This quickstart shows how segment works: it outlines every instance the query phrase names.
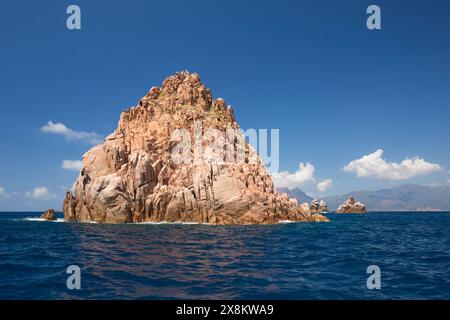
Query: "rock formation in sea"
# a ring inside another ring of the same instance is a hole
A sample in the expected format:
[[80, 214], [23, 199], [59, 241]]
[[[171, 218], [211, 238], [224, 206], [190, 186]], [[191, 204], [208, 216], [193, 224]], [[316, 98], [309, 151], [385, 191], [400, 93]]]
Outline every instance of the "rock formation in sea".
[[309, 207], [310, 211], [312, 214], [317, 213], [326, 213], [328, 212], [328, 208], [326, 203], [324, 200], [320, 200], [314, 199], [311, 203]]
[[[161, 87], [153, 87], [139, 102], [138, 106], [132, 107], [122, 113], [116, 130], [104, 139], [104, 143], [94, 147], [83, 156], [83, 167], [74, 187], [74, 192], [68, 191], [63, 205], [65, 221], [93, 221], [101, 223], [166, 222], [191, 222], [215, 224], [263, 224], [276, 223], [282, 220], [301, 221], [328, 221], [318, 213], [311, 214], [309, 207], [299, 206], [296, 200], [276, 192], [270, 175], [254, 149], [237, 135], [229, 137], [228, 132], [237, 132], [239, 127], [234, 117], [233, 110], [223, 99], [213, 99], [211, 91], [205, 87], [196, 73], [181, 72], [165, 79]], [[233, 156], [231, 162], [227, 151], [224, 155], [210, 147], [211, 143], [221, 139], [226, 140], [229, 147], [239, 155], [243, 155], [239, 160]], [[213, 128], [224, 135], [207, 135]]]
[[56, 215], [56, 213], [54, 209], [47, 209], [41, 216], [41, 218], [50, 221], [55, 221], [57, 220]]
[[339, 206], [336, 212], [337, 213], [367, 213], [366, 208], [364, 204], [360, 202], [356, 202], [352, 195], [345, 202]]

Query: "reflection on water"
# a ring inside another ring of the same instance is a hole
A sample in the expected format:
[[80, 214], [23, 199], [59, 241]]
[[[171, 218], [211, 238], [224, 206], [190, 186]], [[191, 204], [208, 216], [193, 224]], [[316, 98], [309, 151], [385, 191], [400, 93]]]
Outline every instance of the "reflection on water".
[[[302, 223], [267, 226], [150, 225], [109, 225], [52, 223], [28, 221], [13, 214], [0, 218], [0, 298], [64, 299], [69, 298], [113, 299], [161, 299], [170, 298], [211, 299], [267, 299], [315, 299], [450, 298], [450, 283], [446, 274], [450, 267], [450, 214], [434, 213], [409, 214], [381, 213], [357, 216], [333, 215], [331, 223]], [[82, 291], [71, 291], [66, 288], [66, 267], [73, 264], [80, 265], [82, 272]], [[366, 267], [372, 264], [378, 264], [382, 271], [382, 290], [372, 291], [366, 289]]]
[[[276, 281], [270, 285], [270, 279], [276, 279], [276, 272], [270, 265], [260, 265], [269, 250], [272, 227], [227, 227], [168, 225], [138, 225], [122, 226], [70, 225], [71, 232], [80, 234], [79, 240], [76, 244], [76, 250], [79, 255], [79, 262], [89, 274], [86, 285], [101, 285], [93, 291], [95, 296], [101, 298], [108, 295], [108, 287], [113, 286], [117, 294], [128, 297], [191, 298], [196, 296], [221, 299], [239, 297], [239, 280], [247, 278], [247, 283], [255, 282], [260, 285], [265, 282], [276, 290]], [[236, 293], [230, 293], [229, 283], [238, 284]], [[127, 285], [118, 287], [116, 280], [126, 280]], [[191, 290], [193, 285], [197, 286], [195, 292]], [[83, 232], [79, 232], [82, 227]]]

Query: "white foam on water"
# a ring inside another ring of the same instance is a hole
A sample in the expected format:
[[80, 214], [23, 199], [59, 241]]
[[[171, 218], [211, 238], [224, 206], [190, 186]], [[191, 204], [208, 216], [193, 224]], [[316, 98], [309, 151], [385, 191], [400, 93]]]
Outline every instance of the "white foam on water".
[[163, 221], [159, 222], [138, 222], [133, 224], [146, 225], [162, 225], [166, 224], [183, 225], [211, 225], [208, 223], [188, 222], [174, 222]]
[[[128, 225], [183, 225], [213, 225], [209, 223], [189, 222], [177, 222], [161, 221], [159, 222], [141, 222], [131, 223]], [[38, 217], [25, 217], [27, 218], [18, 219], [14, 219], [20, 221], [26, 220], [24, 221], [41, 222], [65, 222], [64, 218], [59, 218], [55, 221], [46, 220], [42, 218]], [[280, 220], [279, 219], [278, 224], [285, 224], [296, 223], [299, 221], [285, 220]], [[80, 221], [76, 223], [87, 224], [99, 224], [98, 222], [94, 221]], [[128, 223], [124, 223], [125, 225]]]
[[[179, 225], [212, 225], [208, 223], [186, 222], [171, 222], [163, 221], [161, 222], [146, 222], [128, 223], [124, 223], [124, 225], [140, 224], [145, 225], [162, 225], [166, 224]], [[65, 222], [64, 218], [57, 218], [57, 220], [51, 221], [52, 220], [48, 220], [38, 217], [28, 217], [24, 218], [16, 219], [13, 220], [19, 221], [23, 221], [23, 220], [27, 221], [36, 222]], [[99, 224], [98, 222], [94, 221], [79, 221], [76, 223], [81, 224]], [[104, 223], [107, 224], [109, 223]]]
[[57, 218], [57, 220], [52, 220], [54, 221], [44, 219], [39, 217], [28, 217], [27, 218], [19, 219], [16, 220], [20, 220], [32, 221], [43, 222], [64, 222], [66, 221], [62, 218]]

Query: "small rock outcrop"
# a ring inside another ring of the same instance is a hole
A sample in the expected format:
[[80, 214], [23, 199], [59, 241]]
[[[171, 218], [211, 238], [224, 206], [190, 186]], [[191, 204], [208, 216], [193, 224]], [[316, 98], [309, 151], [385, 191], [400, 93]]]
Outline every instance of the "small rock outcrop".
[[364, 204], [360, 202], [356, 202], [352, 195], [344, 202], [344, 203], [340, 205], [336, 212], [337, 213], [367, 213], [366, 208]]
[[[197, 73], [182, 72], [166, 78], [160, 87], [154, 87], [139, 101], [138, 106], [132, 107], [122, 113], [116, 130], [104, 139], [104, 143], [94, 147], [83, 156], [83, 167], [72, 192], [67, 193], [63, 206], [65, 221], [94, 221], [100, 223], [172, 222], [191, 222], [215, 224], [263, 224], [276, 223], [282, 220], [301, 221], [328, 221], [326, 217], [319, 214], [311, 214], [310, 210], [284, 194], [276, 192], [270, 174], [253, 148], [238, 136], [230, 138], [228, 130], [239, 131], [232, 107], [226, 104], [224, 98], [213, 99], [211, 91], [202, 83]], [[228, 150], [221, 155], [212, 151], [209, 144], [225, 138], [228, 147], [242, 155], [239, 161], [229, 160]], [[223, 134], [218, 136], [209, 134], [212, 129]]]
[[326, 203], [324, 200], [320, 200], [314, 199], [311, 203], [309, 207], [310, 211], [311, 214], [318, 213], [326, 213], [328, 212], [328, 208]]
[[50, 221], [55, 221], [57, 220], [56, 213], [54, 209], [47, 209], [41, 216], [41, 218]]

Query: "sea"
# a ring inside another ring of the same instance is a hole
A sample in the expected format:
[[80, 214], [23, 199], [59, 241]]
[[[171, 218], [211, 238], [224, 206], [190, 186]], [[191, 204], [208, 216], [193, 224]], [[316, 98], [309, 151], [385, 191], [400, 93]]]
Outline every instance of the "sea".
[[[327, 299], [450, 299], [450, 212], [380, 212], [364, 214], [329, 214], [330, 223], [280, 223], [275, 225], [223, 226], [192, 224], [125, 224], [121, 225], [82, 223], [65, 223], [60, 212], [57, 222], [42, 221], [38, 212], [0, 212], [0, 299]], [[72, 288], [75, 275], [81, 288]], [[76, 275], [69, 266], [77, 266], [80, 270]]]

